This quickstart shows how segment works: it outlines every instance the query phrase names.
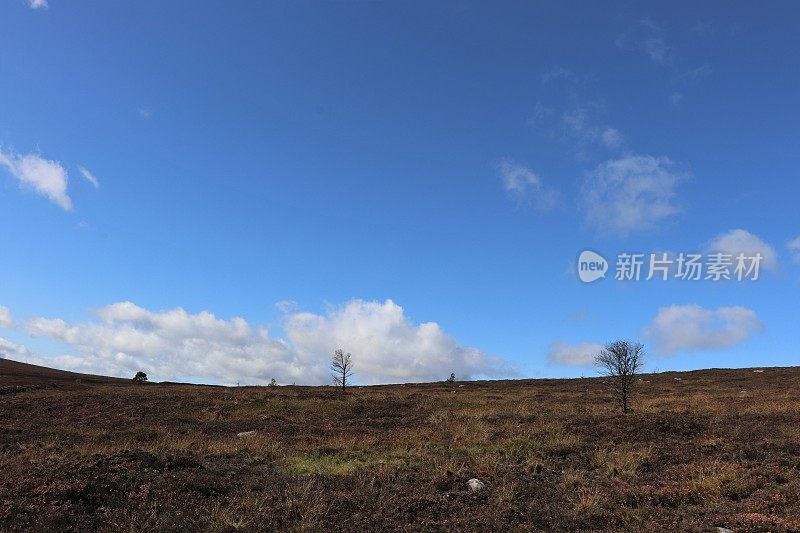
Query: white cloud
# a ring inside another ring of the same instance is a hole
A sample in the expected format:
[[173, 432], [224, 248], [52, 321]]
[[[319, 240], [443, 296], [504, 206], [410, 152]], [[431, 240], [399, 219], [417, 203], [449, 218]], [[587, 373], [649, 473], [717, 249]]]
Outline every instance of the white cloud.
[[504, 158], [498, 165], [498, 171], [502, 179], [504, 189], [516, 199], [530, 201], [540, 209], [545, 210], [553, 209], [558, 201], [558, 192], [545, 186], [540, 176], [527, 167]]
[[46, 0], [29, 0], [29, 4], [30, 8], [35, 9], [45, 9], [49, 7], [48, 1]]
[[384, 302], [353, 300], [344, 306], [322, 315], [307, 313], [297, 313], [288, 317], [284, 328], [290, 344], [303, 359], [321, 358], [328, 360], [332, 347], [340, 347], [353, 354], [359, 381], [363, 383], [425, 381], [441, 379], [452, 372], [465, 379], [479, 374], [494, 375], [507, 372], [501, 359], [488, 356], [480, 350], [462, 346], [444, 332], [436, 322], [427, 322], [415, 326], [405, 315], [402, 308], [389, 299]]
[[32, 188], [35, 192], [46, 197], [68, 211], [72, 210], [72, 202], [67, 193], [67, 185], [68, 181], [67, 172], [58, 162], [45, 159], [36, 154], [19, 155], [0, 149], [0, 166], [4, 166], [23, 186]]
[[800, 237], [798, 237], [787, 243], [786, 247], [792, 255], [793, 261], [800, 264]]
[[604, 162], [588, 175], [584, 183], [582, 194], [587, 222], [601, 233], [626, 235], [636, 231], [646, 231], [678, 212], [678, 208], [674, 202], [677, 184], [686, 176], [669, 170], [672, 164], [669, 159], [649, 156], [628, 155], [624, 157]]
[[144, 119], [148, 119], [152, 117], [152, 112], [149, 108], [141, 106], [137, 108], [137, 112], [140, 117]]
[[684, 350], [709, 349], [724, 349], [744, 341], [753, 334], [763, 329], [763, 325], [753, 310], [743, 307], [721, 307], [715, 310], [708, 309], [695, 305], [676, 305], [660, 308], [657, 316], [651, 325], [645, 331], [646, 335], [654, 340], [659, 350], [666, 353]]
[[152, 312], [128, 302], [121, 302], [101, 308], [97, 313], [100, 321], [78, 324], [69, 324], [59, 318], [37, 318], [30, 321], [25, 328], [29, 335], [51, 338], [69, 345], [80, 353], [80, 357], [55, 358], [55, 364], [71, 370], [86, 371], [122, 376], [141, 370], [164, 379], [175, 379], [181, 377], [203, 377], [230, 383], [240, 381], [265, 382], [274, 377], [283, 381], [298, 381], [310, 370], [312, 379], [321, 377], [320, 369], [309, 369], [281, 341], [270, 338], [266, 329], [252, 329], [242, 317], [223, 321], [207, 311], [191, 314], [179, 308], [166, 311]]
[[10, 311], [7, 307], [0, 306], [0, 328], [10, 328], [14, 327], [14, 321]]
[[763, 258], [762, 264], [765, 269], [774, 270], [778, 269], [778, 255], [774, 248], [755, 235], [743, 229], [735, 229], [719, 235], [709, 244], [708, 249], [711, 252], [719, 252], [736, 256], [741, 253], [751, 255], [760, 252]]
[[0, 338], [0, 358], [10, 358], [17, 361], [29, 359], [32, 354], [26, 346], [15, 343], [3, 338]]
[[603, 349], [602, 345], [595, 343], [588, 343], [570, 344], [562, 342], [556, 342], [551, 345], [547, 355], [549, 364], [554, 365], [577, 367], [583, 367], [592, 366], [596, 355]]
[[85, 179], [96, 188], [99, 188], [99, 181], [89, 170], [82, 166], [79, 166], [78, 168], [81, 175]]
[[432, 322], [415, 325], [404, 314], [403, 309], [390, 300], [381, 303], [354, 300], [325, 314], [296, 313], [285, 316], [286, 340], [271, 337], [266, 329], [252, 327], [242, 318], [223, 320], [206, 311], [191, 314], [181, 309], [153, 312], [129, 302], [114, 303], [97, 311], [99, 320], [80, 324], [70, 324], [58, 318], [37, 318], [27, 323], [25, 329], [28, 334], [57, 340], [73, 347], [79, 354], [52, 359], [51, 364], [72, 370], [122, 376], [131, 375], [140, 369], [160, 379], [178, 379], [197, 378], [225, 383], [267, 383], [273, 377], [284, 384], [290, 382], [321, 384], [330, 382], [329, 364], [333, 349], [341, 348], [353, 354], [357, 382], [363, 384], [444, 379], [451, 371], [462, 377], [481, 374], [493, 375], [505, 371], [502, 360], [490, 357], [477, 349], [463, 347], [443, 332], [438, 324]]

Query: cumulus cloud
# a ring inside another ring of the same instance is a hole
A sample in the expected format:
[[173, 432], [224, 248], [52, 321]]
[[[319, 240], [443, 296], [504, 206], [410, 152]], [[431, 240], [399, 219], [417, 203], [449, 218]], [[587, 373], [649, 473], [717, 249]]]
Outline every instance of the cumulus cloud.
[[284, 327], [290, 345], [305, 359], [323, 358], [327, 361], [332, 346], [340, 346], [353, 354], [359, 381], [363, 383], [426, 381], [441, 379], [453, 372], [466, 379], [476, 375], [495, 375], [507, 372], [502, 359], [491, 357], [477, 349], [462, 346], [444, 332], [436, 322], [427, 322], [415, 326], [405, 315], [403, 308], [390, 300], [383, 302], [355, 300], [324, 315], [308, 313], [297, 313], [289, 316]]
[[71, 370], [125, 376], [140, 370], [163, 379], [202, 379], [225, 383], [267, 383], [273, 377], [283, 383], [325, 384], [330, 382], [329, 364], [333, 349], [341, 348], [352, 353], [356, 367], [356, 381], [362, 384], [438, 380], [455, 371], [459, 376], [492, 375], [506, 371], [502, 361], [473, 348], [463, 347], [450, 337], [434, 321], [416, 325], [406, 317], [402, 308], [390, 300], [375, 302], [355, 300], [324, 314], [295, 313], [285, 316], [285, 339], [272, 338], [266, 328], [251, 326], [244, 318], [220, 319], [208, 311], [192, 314], [180, 308], [164, 311], [151, 311], [129, 302], [112, 304], [97, 310], [97, 320], [84, 323], [71, 324], [57, 318], [36, 318], [24, 325], [27, 334], [59, 341], [74, 348], [79, 354], [52, 359], [53, 364]]
[[800, 264], [800, 237], [798, 237], [788, 242], [786, 246], [792, 255], [793, 261], [796, 263]]
[[30, 351], [26, 346], [15, 343], [0, 337], [0, 358], [8, 358], [19, 361], [29, 359], [32, 355]]
[[152, 312], [129, 302], [121, 302], [104, 307], [96, 311], [100, 321], [70, 324], [59, 318], [36, 318], [28, 322], [25, 328], [28, 334], [60, 341], [77, 350], [80, 355], [55, 359], [56, 363], [66, 369], [124, 376], [139, 370], [167, 379], [201, 377], [228, 383], [239, 381], [265, 382], [274, 377], [284, 382], [299, 381], [307, 376], [313, 381], [321, 379], [322, 369], [306, 365], [280, 340], [272, 339], [265, 328], [254, 329], [242, 318], [223, 320], [206, 311], [191, 314], [180, 308], [164, 311]]
[[695, 305], [677, 305], [661, 308], [652, 324], [645, 331], [646, 335], [654, 340], [659, 350], [665, 353], [671, 353], [684, 350], [710, 349], [723, 349], [745, 341], [753, 334], [763, 329], [763, 325], [753, 310], [741, 306], [731, 307], [720, 307], [715, 310], [708, 309]]
[[78, 167], [80, 173], [83, 178], [91, 184], [95, 188], [99, 188], [99, 181], [89, 170], [82, 166]]
[[39, 194], [46, 197], [68, 211], [72, 210], [72, 202], [67, 193], [67, 185], [68, 181], [67, 172], [61, 164], [55, 161], [48, 160], [36, 154], [19, 155], [0, 149], [0, 165], [6, 168], [19, 182], [21, 186], [30, 188]]
[[679, 209], [675, 203], [677, 185], [687, 176], [671, 171], [672, 162], [665, 157], [658, 158], [647, 155], [629, 155], [621, 158], [607, 161], [601, 164], [585, 178], [582, 193], [582, 197], [587, 222], [601, 233], [626, 235], [636, 231], [646, 231], [677, 213]]
[[588, 343], [570, 344], [562, 342], [555, 342], [550, 347], [547, 355], [549, 364], [554, 365], [576, 367], [585, 367], [593, 365], [595, 356], [603, 349], [602, 345], [595, 343]]
[[46, 0], [29, 0], [29, 7], [33, 9], [45, 9], [49, 7], [48, 1]]
[[498, 165], [498, 171], [503, 182], [504, 189], [514, 198], [521, 201], [530, 201], [538, 208], [542, 210], [552, 209], [558, 203], [558, 192], [545, 186], [541, 177], [526, 166], [504, 159]]
[[754, 255], [759, 252], [763, 256], [762, 263], [763, 267], [769, 270], [775, 270], [778, 266], [778, 255], [774, 248], [755, 235], [743, 229], [735, 229], [719, 235], [709, 244], [708, 248], [710, 252], [718, 252], [733, 255], [735, 259], [738, 254]]

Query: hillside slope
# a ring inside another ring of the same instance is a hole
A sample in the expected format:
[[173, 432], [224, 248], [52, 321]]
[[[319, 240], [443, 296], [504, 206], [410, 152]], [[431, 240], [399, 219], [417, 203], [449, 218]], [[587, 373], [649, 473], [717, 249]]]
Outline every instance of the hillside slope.
[[96, 375], [76, 373], [0, 358], [0, 387], [11, 386], [39, 386], [48, 385], [53, 383], [62, 385], [69, 383], [76, 383], [79, 379], [81, 383], [91, 383], [95, 384], [106, 383], [128, 383], [127, 379], [109, 377]]

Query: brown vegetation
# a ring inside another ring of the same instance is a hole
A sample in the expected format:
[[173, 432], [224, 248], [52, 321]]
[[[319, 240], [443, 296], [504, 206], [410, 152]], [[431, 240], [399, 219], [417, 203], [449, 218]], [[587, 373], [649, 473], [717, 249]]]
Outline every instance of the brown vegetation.
[[[521, 530], [544, 531], [606, 530], [711, 531], [718, 525], [738, 531], [800, 531], [800, 369], [726, 370], [642, 375], [632, 412], [625, 416], [607, 399], [608, 387], [599, 379], [471, 382], [353, 388], [344, 396], [332, 387], [211, 387], [167, 384], [95, 383], [14, 378], [6, 366], [0, 386], [23, 387], [0, 398], [0, 530], [117, 531], [266, 531]], [[465, 484], [470, 477], [485, 481], [485, 489], [472, 493]]]

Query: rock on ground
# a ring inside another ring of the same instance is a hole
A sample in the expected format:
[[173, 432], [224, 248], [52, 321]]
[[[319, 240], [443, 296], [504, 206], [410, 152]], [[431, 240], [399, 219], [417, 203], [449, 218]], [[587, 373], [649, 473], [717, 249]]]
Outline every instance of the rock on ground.
[[485, 488], [485, 484], [477, 478], [473, 478], [469, 480], [468, 479], [467, 484], [468, 486], [472, 492], [476, 492], [481, 490]]

